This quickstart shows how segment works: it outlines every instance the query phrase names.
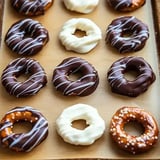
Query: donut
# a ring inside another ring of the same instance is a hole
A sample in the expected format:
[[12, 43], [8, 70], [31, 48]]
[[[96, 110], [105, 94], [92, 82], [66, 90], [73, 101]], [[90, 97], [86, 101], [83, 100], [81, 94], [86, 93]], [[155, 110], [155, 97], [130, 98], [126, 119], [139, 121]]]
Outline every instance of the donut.
[[[65, 48], [69, 51], [73, 51], [79, 53], [86, 53], [90, 51], [94, 48], [95, 48], [98, 43], [102, 38], [102, 34], [100, 29], [99, 28], [94, 22], [89, 19], [85, 18], [73, 18], [64, 23], [59, 34], [59, 37], [60, 41]], [[86, 35], [81, 37], [76, 36], [75, 32], [78, 30], [83, 31], [84, 31]]]
[[120, 53], [126, 53], [138, 51], [142, 49], [145, 45], [147, 40], [149, 37], [149, 31], [148, 26], [138, 19], [133, 16], [123, 16], [113, 20], [109, 25], [106, 32], [106, 36], [105, 40], [107, 44], [109, 44], [113, 47], [117, 49]]
[[[17, 97], [24, 97], [34, 95], [43, 87], [46, 85], [47, 81], [46, 73], [45, 72], [41, 65], [40, 66], [39, 62], [33, 59], [29, 58], [17, 58], [9, 63], [3, 71], [1, 78], [1, 80], [2, 84], [8, 93]], [[18, 81], [17, 77], [24, 74], [24, 75], [28, 75], [31, 77], [28, 77], [24, 82]]]
[[11, 0], [11, 4], [14, 9], [19, 13], [22, 15], [29, 16], [33, 16], [44, 15], [45, 11], [49, 9], [52, 5], [54, 0]]
[[126, 12], [130, 12], [135, 10], [141, 7], [145, 4], [146, 0], [107, 0], [108, 4], [113, 8], [118, 11]]
[[65, 7], [69, 10], [81, 13], [87, 14], [92, 12], [97, 6], [99, 2], [99, 0], [86, 0], [88, 1], [84, 0], [77, 0], [79, 1], [75, 0], [63, 0]]
[[[47, 138], [48, 134], [48, 123], [45, 117], [37, 110], [36, 110], [29, 106], [26, 106], [22, 107], [16, 107], [12, 109], [8, 112], [5, 115], [2, 119], [0, 123], [0, 138], [1, 142], [4, 147], [7, 147], [12, 150], [18, 152], [29, 152], [33, 150], [36, 147], [43, 141]], [[20, 121], [28, 122], [32, 125], [32, 129], [29, 132], [25, 133], [15, 133], [13, 132], [14, 126], [15, 123], [22, 122]]]
[[[158, 126], [153, 116], [142, 109], [137, 107], [125, 107], [127, 106], [120, 108], [113, 116], [111, 120], [110, 129], [110, 133], [111, 137], [116, 143], [120, 148], [133, 154], [136, 154], [144, 152], [150, 150], [158, 140], [158, 136], [159, 132]], [[131, 121], [140, 123], [143, 127], [144, 128], [144, 132], [139, 136], [130, 135], [125, 131], [124, 126]]]
[[[60, 115], [56, 120], [56, 129], [58, 134], [62, 137], [65, 142], [75, 145], [83, 145], [83, 146], [92, 144], [99, 138], [103, 135], [105, 128], [105, 123], [104, 121], [99, 114], [96, 108], [93, 107], [85, 104], [77, 104], [64, 109], [63, 111]], [[85, 120], [87, 125], [88, 126], [84, 129], [83, 130], [72, 127], [72, 123], [77, 120]]]
[[49, 40], [49, 38], [48, 31], [37, 21], [27, 18], [28, 19], [24, 19], [20, 20], [12, 25], [9, 29], [7, 33], [6, 32], [5, 41], [6, 45], [14, 52], [20, 55], [24, 56], [33, 55], [39, 52], [46, 44]]
[[[87, 96], [94, 92], [96, 89], [99, 83], [99, 77], [97, 72], [93, 66], [88, 62], [85, 60], [78, 57], [70, 57], [65, 59], [54, 69], [52, 78], [52, 82], [54, 86], [58, 91], [62, 92], [64, 96]], [[72, 74], [79, 74], [80, 76], [76, 81], [72, 80], [68, 77]]]
[[[112, 92], [123, 95], [131, 97], [136, 97], [146, 91], [151, 84], [155, 81], [156, 77], [150, 65], [141, 57], [124, 57], [114, 62], [109, 69], [107, 75], [107, 79], [111, 88]], [[125, 76], [124, 74], [130, 71], [136, 71], [137, 74], [135, 79], [131, 80], [128, 80]]]

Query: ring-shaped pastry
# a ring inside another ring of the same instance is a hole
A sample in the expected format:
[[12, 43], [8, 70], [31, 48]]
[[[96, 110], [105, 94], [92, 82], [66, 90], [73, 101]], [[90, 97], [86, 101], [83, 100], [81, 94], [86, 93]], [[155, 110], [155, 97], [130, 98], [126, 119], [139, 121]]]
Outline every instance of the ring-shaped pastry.
[[149, 31], [148, 26], [138, 19], [133, 16], [122, 16], [122, 17], [114, 19], [108, 27], [106, 32], [106, 40], [105, 38], [106, 43], [108, 43], [113, 47], [117, 49], [120, 53], [125, 53], [138, 51], [142, 49], [145, 45], [147, 40], [149, 37]]
[[28, 56], [29, 55], [33, 55], [39, 52], [46, 44], [49, 40], [49, 38], [48, 31], [37, 21], [27, 18], [25, 19], [23, 19], [13, 24], [9, 29], [5, 37], [5, 42], [8, 47], [14, 52], [20, 55]]
[[[92, 21], [90, 19], [84, 18], [73, 18], [64, 23], [61, 30], [59, 34], [59, 38], [62, 44], [65, 46], [66, 50], [78, 52], [76, 53], [86, 53], [90, 51], [94, 48], [95, 48], [98, 43], [102, 37], [101, 31], [97, 25]], [[73, 34], [78, 30], [83, 31], [87, 34], [85, 36], [79, 37]]]
[[88, 1], [84, 0], [63, 0], [63, 1], [65, 5], [68, 10], [75, 11], [81, 13], [87, 14], [91, 12], [95, 9], [99, 2], [99, 0], [86, 0]]
[[34, 16], [43, 15], [47, 9], [48, 10], [52, 5], [54, 0], [11, 0], [11, 4], [16, 11], [21, 14], [27, 16]]
[[[37, 146], [43, 141], [45, 140], [48, 135], [48, 123], [45, 117], [37, 110], [33, 109], [34, 108], [27, 106], [23, 106], [25, 107], [16, 107], [12, 109], [8, 112], [5, 115], [2, 119], [0, 123], [0, 139], [3, 146], [8, 148], [17, 152], [29, 152], [35, 148]], [[29, 132], [25, 133], [15, 133], [13, 132], [14, 124], [19, 122], [22, 121], [28, 122], [32, 125], [32, 129]]]
[[108, 4], [116, 10], [119, 11], [126, 12], [130, 12], [135, 10], [141, 7], [145, 4], [146, 0], [107, 0]]
[[[17, 58], [9, 63], [5, 69], [3, 71], [1, 78], [2, 83], [8, 93], [17, 97], [24, 97], [34, 95], [43, 87], [46, 85], [47, 81], [46, 73], [42, 67], [39, 62], [33, 59], [27, 58]], [[16, 78], [23, 74], [25, 75], [29, 75], [29, 77], [24, 81], [20, 81]]]
[[[91, 106], [84, 104], [77, 104], [64, 109], [63, 111], [56, 121], [56, 127], [58, 134], [62, 137], [65, 142], [76, 145], [90, 145], [92, 144], [99, 138], [103, 135], [105, 128], [105, 123], [103, 119], [100, 116], [96, 109]], [[87, 125], [89, 125], [84, 129], [82, 130], [72, 127], [72, 123], [77, 120], [85, 120]]]
[[[141, 57], [124, 57], [114, 62], [111, 66], [107, 74], [107, 78], [109, 83], [111, 87], [112, 92], [127, 96], [134, 97], [135, 97], [146, 91], [151, 84], [155, 81], [156, 77], [150, 65]], [[134, 71], [137, 73], [136, 78], [135, 78], [132, 80], [128, 80], [125, 76], [124, 74], [130, 71]]]
[[[141, 109], [137, 107], [122, 107], [113, 115], [110, 126], [110, 134], [112, 138], [117, 144], [121, 149], [131, 152], [132, 154], [136, 154], [142, 152], [144, 152], [152, 148], [154, 144], [158, 141], [158, 137], [159, 131], [158, 126], [153, 116], [148, 113], [142, 109]], [[131, 135], [127, 133], [124, 129], [124, 126], [131, 121], [140, 123], [143, 127], [144, 128], [144, 132], [139, 136]]]
[[[78, 57], [71, 57], [64, 59], [54, 70], [52, 80], [53, 84], [57, 90], [63, 93], [63, 95], [68, 96], [87, 96], [94, 92], [96, 89], [99, 83], [99, 77], [97, 72], [93, 66], [85, 60]], [[79, 79], [73, 80], [72, 80], [68, 77], [72, 74], [78, 74], [81, 76], [77, 78]]]

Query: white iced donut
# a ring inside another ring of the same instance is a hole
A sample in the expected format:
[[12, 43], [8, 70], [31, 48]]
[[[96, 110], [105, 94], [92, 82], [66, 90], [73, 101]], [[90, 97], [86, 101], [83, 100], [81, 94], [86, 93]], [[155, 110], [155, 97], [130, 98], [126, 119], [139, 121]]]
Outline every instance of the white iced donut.
[[[59, 38], [62, 44], [65, 46], [66, 50], [78, 52], [76, 53], [86, 53], [90, 51], [94, 48], [95, 48], [98, 43], [102, 37], [102, 34], [100, 29], [94, 22], [89, 19], [85, 18], [73, 18], [64, 23], [61, 30], [59, 34]], [[85, 32], [86, 35], [81, 37], [76, 36], [75, 33], [78, 30]]]
[[[63, 111], [56, 121], [56, 127], [58, 134], [62, 137], [65, 142], [76, 145], [90, 145], [95, 142], [95, 140], [99, 138], [103, 135], [105, 128], [105, 123], [103, 119], [100, 116], [96, 109], [88, 105], [84, 104], [77, 104], [63, 110]], [[82, 130], [72, 127], [72, 122], [77, 120], [85, 120], [87, 125], [87, 127], [86, 128]]]
[[99, 0], [63, 0], [64, 3], [66, 8], [69, 10], [74, 11], [81, 13], [87, 14], [91, 12], [95, 9], [99, 2]]

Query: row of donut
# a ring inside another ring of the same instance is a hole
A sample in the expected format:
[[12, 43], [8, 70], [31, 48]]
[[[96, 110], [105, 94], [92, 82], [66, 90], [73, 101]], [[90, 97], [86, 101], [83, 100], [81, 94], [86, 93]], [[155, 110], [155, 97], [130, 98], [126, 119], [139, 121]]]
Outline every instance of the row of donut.
[[[115, 48], [121, 53], [135, 52], [143, 48], [146, 42], [149, 37], [149, 31], [148, 26], [134, 16], [125, 16], [116, 19], [111, 22], [107, 29], [105, 41]], [[11, 26], [6, 34], [5, 39], [6, 44], [12, 51], [17, 53], [17, 54], [26, 56], [31, 55], [38, 53], [49, 40], [49, 34], [47, 30], [37, 21], [30, 19], [26, 18], [19, 21], [15, 23]], [[97, 46], [98, 42], [102, 39], [102, 34], [100, 29], [94, 22], [89, 19], [85, 18], [73, 18], [64, 23], [59, 34], [59, 38], [63, 46], [65, 46], [66, 50], [73, 51], [79, 53], [87, 53]], [[77, 30], [84, 31], [86, 35], [79, 38], [75, 33]], [[129, 32], [129, 36], [125, 36], [128, 34]]]
[[[106, 80], [108, 80], [113, 92], [123, 95], [129, 96], [131, 97], [135, 97], [142, 93], [146, 91], [151, 84], [155, 81], [156, 77], [150, 65], [141, 57], [125, 57], [118, 60], [112, 64], [108, 71]], [[52, 78], [52, 82], [56, 89], [61, 92], [66, 96], [87, 96], [95, 91], [99, 83], [99, 78], [97, 70], [90, 63], [83, 59], [78, 57], [70, 57], [65, 59], [54, 69]], [[3, 71], [1, 78], [2, 85], [3, 85], [8, 93], [17, 97], [23, 97], [31, 95], [35, 95], [40, 89], [46, 85], [47, 81], [47, 77], [45, 72], [43, 68], [38, 61], [30, 58], [17, 58], [9, 63]], [[135, 79], [131, 81], [126, 78], [124, 74], [130, 70], [134, 70], [139, 74]], [[31, 76], [24, 81], [19, 81], [17, 78], [21, 75], [25, 75], [26, 74]], [[70, 79], [70, 75], [75, 75], [73, 74], [78, 74], [81, 76], [75, 80]]]
[[[129, 152], [133, 154], [144, 152], [149, 150], [157, 143], [159, 135], [159, 131], [157, 123], [154, 117], [149, 113], [140, 108], [136, 107], [120, 107], [113, 116], [110, 123], [109, 131], [112, 138], [117, 144], [120, 148]], [[0, 136], [1, 144], [6, 147], [15, 151], [20, 152], [29, 152], [39, 145], [42, 141], [46, 139], [48, 134], [48, 122], [46, 118], [37, 110], [29, 106], [22, 107], [16, 107], [7, 112], [0, 122]], [[83, 104], [78, 104], [65, 108], [62, 112], [56, 119], [56, 130], [58, 134], [62, 137], [65, 142], [75, 145], [79, 145], [84, 146], [92, 144], [103, 135], [106, 127], [105, 122], [99, 114], [96, 108], [89, 105]], [[125, 125], [131, 121], [136, 121], [142, 125], [145, 131], [139, 136], [134, 136], [127, 133], [124, 129]], [[13, 133], [14, 124], [20, 121], [25, 121], [31, 123], [33, 127], [29, 132], [25, 133]], [[79, 129], [71, 125], [77, 120], [82, 120], [86, 121], [86, 125], [83, 129]]]
[[[36, 0], [32, 1], [30, 0], [11, 0], [11, 2], [10, 2], [12, 6], [19, 14], [27, 16], [34, 16], [43, 15], [47, 9], [48, 10], [51, 7], [54, 1], [55, 0], [40, 0], [42, 1]], [[99, 3], [99, 0], [62, 0], [64, 4], [64, 5], [68, 10], [80, 13], [87, 14], [91, 13], [97, 7]], [[141, 7], [145, 4], [146, 1], [144, 0], [137, 0], [133, 1], [129, 0], [106, 0], [106, 3], [114, 9], [119, 11], [128, 12], [133, 11]]]

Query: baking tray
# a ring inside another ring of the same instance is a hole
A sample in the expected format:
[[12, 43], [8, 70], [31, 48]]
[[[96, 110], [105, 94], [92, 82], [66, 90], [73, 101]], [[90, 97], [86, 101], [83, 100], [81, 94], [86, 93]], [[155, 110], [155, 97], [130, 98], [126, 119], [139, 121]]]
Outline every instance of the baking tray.
[[[49, 123], [49, 134], [46, 140], [35, 149], [29, 153], [16, 153], [4, 148], [0, 147], [0, 159], [24, 160], [27, 159], [72, 159], [117, 159], [160, 159], [159, 151], [160, 149], [160, 142], [157, 143], [151, 151], [136, 155], [132, 155], [119, 149], [111, 140], [109, 134], [109, 124], [112, 116], [116, 111], [118, 109], [123, 106], [137, 106], [143, 108], [154, 116], [158, 124], [160, 124], [159, 113], [159, 97], [160, 85], [158, 63], [158, 54], [156, 42], [151, 0], [147, 0], [146, 4], [142, 8], [130, 13], [122, 13], [116, 12], [107, 6], [105, 0], [100, 0], [98, 7], [92, 13], [84, 15], [72, 12], [66, 10], [61, 0], [55, 0], [53, 6], [43, 16], [33, 17], [33, 19], [40, 21], [49, 31], [50, 38], [49, 42], [40, 53], [31, 57], [39, 61], [44, 68], [47, 74], [48, 80], [47, 86], [40, 91], [37, 95], [25, 98], [17, 98], [10, 96], [0, 84], [0, 117], [3, 117], [7, 111], [16, 106], [24, 106], [28, 105], [40, 110], [47, 119]], [[55, 121], [64, 108], [65, 108], [78, 103], [83, 103], [96, 107], [106, 124], [105, 134], [92, 145], [88, 146], [76, 146], [65, 143], [56, 133], [55, 125]], [[140, 56], [145, 58], [145, 60], [149, 62], [155, 72], [157, 79], [150, 87], [148, 91], [136, 98], [132, 98], [118, 95], [111, 92], [106, 79], [107, 70], [114, 61], [125, 56]], [[55, 90], [51, 82], [53, 70], [63, 59], [72, 56], [80, 57], [87, 60], [94, 65], [99, 74], [100, 82], [98, 87], [94, 93], [86, 97], [65, 97]], [[124, 54], [120, 54], [112, 48], [105, 44], [105, 32], [107, 27], [113, 19], [126, 15], [132, 15], [138, 18], [148, 25], [150, 32], [150, 36], [144, 48], [136, 53]], [[63, 24], [69, 19], [78, 17], [82, 17], [91, 19], [99, 26], [102, 31], [103, 38], [95, 49], [86, 54], [79, 54], [65, 50], [63, 46], [59, 43], [58, 35]], [[9, 4], [9, 1], [5, 1], [3, 23], [2, 40], [0, 52], [0, 74], [9, 62], [14, 59], [20, 57], [9, 50], [4, 43], [4, 37], [9, 27], [18, 20], [25, 18], [14, 11]]]

